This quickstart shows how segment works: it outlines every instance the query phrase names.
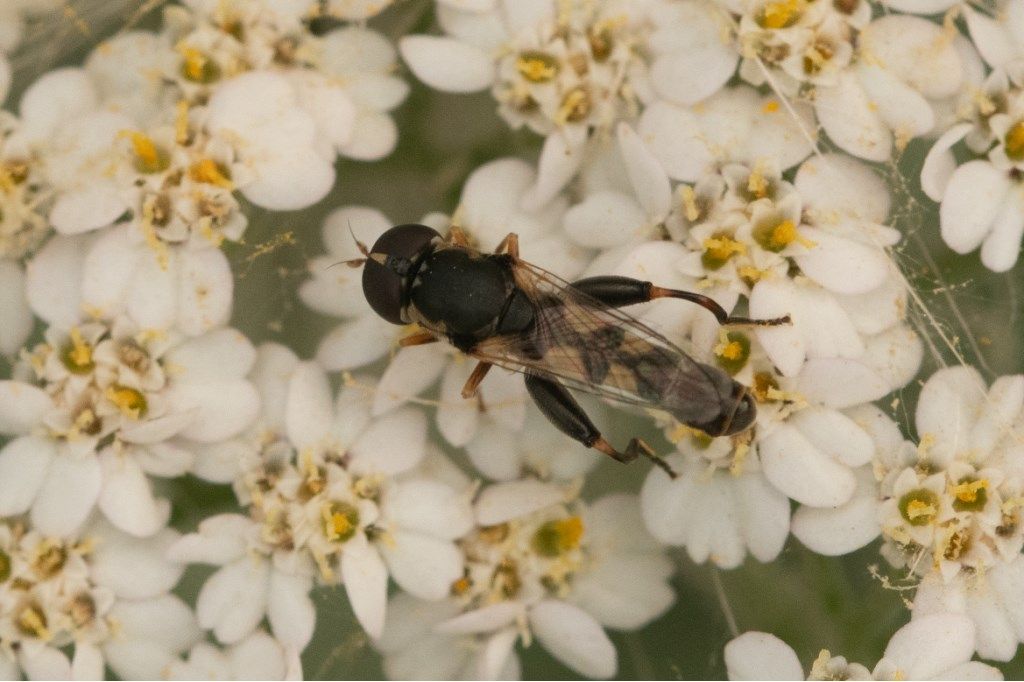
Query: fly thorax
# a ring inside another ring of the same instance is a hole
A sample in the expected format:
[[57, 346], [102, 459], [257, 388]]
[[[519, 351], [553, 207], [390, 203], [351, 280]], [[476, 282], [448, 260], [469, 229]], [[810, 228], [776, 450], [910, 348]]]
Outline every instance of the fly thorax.
[[455, 248], [436, 251], [424, 260], [410, 288], [409, 294], [410, 318], [423, 323], [428, 327], [453, 336], [481, 336], [491, 333], [505, 305], [509, 287], [506, 270], [498, 260]]

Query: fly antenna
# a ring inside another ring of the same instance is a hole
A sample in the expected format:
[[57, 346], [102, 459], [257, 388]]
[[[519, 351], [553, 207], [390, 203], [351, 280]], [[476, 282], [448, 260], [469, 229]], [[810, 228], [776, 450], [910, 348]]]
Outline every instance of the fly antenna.
[[371, 255], [367, 246], [356, 238], [350, 219], [347, 223], [350, 234], [359, 251], [364, 257], [353, 259], [333, 263], [326, 268], [329, 269], [339, 265], [346, 265], [351, 268], [358, 268], [363, 266]]

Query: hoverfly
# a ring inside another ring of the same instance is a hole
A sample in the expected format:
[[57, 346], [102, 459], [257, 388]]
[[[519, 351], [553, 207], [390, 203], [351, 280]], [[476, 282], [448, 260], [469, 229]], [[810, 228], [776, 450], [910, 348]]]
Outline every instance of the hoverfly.
[[644, 455], [674, 478], [676, 474], [641, 438], [632, 438], [624, 451], [616, 449], [605, 439], [567, 389], [595, 394], [619, 403], [665, 410], [682, 423], [716, 437], [744, 432], [755, 420], [756, 405], [748, 389], [719, 368], [701, 363], [621, 308], [667, 296], [690, 301], [711, 310], [721, 324], [788, 324], [789, 317], [765, 320], [732, 317], [713, 300], [700, 294], [658, 287], [652, 283], [620, 276], [599, 276], [568, 282], [519, 258], [518, 236], [511, 232], [492, 254], [472, 249], [462, 231], [454, 227], [447, 238], [424, 224], [403, 224], [388, 229], [370, 249], [356, 241], [364, 257], [347, 263], [355, 267], [363, 265], [362, 286], [368, 303], [384, 319], [398, 325], [416, 323], [422, 330], [399, 341], [403, 347], [444, 340], [479, 361], [461, 392], [464, 398], [471, 398], [490, 368], [495, 365], [524, 374], [528, 393], [553, 425], [568, 436], [623, 463]]

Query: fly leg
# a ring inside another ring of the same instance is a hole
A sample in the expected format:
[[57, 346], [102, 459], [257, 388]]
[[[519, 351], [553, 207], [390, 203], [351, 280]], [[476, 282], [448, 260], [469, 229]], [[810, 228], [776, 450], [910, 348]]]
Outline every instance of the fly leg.
[[485, 377], [493, 365], [489, 362], [479, 361], [476, 366], [468, 378], [462, 389], [461, 394], [464, 399], [469, 399], [475, 396], [479, 385]]
[[470, 240], [460, 226], [453, 224], [449, 227], [448, 241], [454, 245], [466, 247], [470, 246]]
[[494, 253], [499, 254], [505, 251], [514, 259], [519, 259], [519, 246], [518, 235], [515, 233], [509, 233], [499, 244], [496, 248]]
[[438, 340], [435, 335], [427, 331], [417, 331], [399, 340], [399, 346], [404, 347], [414, 346], [427, 344], [435, 342]]
[[729, 315], [727, 311], [711, 298], [697, 293], [658, 287], [649, 282], [620, 276], [598, 276], [583, 279], [573, 283], [573, 287], [611, 307], [616, 308], [668, 297], [689, 301], [698, 304], [714, 314], [719, 323], [723, 325], [743, 325], [774, 326], [791, 324], [790, 316], [766, 319], [755, 319]]
[[679, 475], [640, 438], [632, 438], [624, 451], [618, 451], [605, 439], [566, 388], [555, 381], [543, 378], [536, 375], [527, 374], [525, 378], [526, 388], [541, 411], [555, 427], [571, 438], [578, 441], [587, 447], [594, 448], [620, 462], [628, 463], [642, 455], [664, 471], [673, 480]]

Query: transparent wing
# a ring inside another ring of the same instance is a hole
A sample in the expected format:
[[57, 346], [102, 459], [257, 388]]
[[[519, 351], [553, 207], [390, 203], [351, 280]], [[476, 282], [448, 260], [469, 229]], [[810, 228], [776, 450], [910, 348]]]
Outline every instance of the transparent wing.
[[518, 260], [514, 265], [515, 281], [535, 305], [536, 325], [527, 333], [496, 336], [477, 345], [473, 354], [480, 359], [510, 369], [554, 379], [569, 387], [622, 403], [664, 409], [689, 420], [711, 419], [720, 412], [719, 395], [707, 370], [665, 337], [622, 310], [611, 308], [574, 288], [571, 284], [540, 268]]

